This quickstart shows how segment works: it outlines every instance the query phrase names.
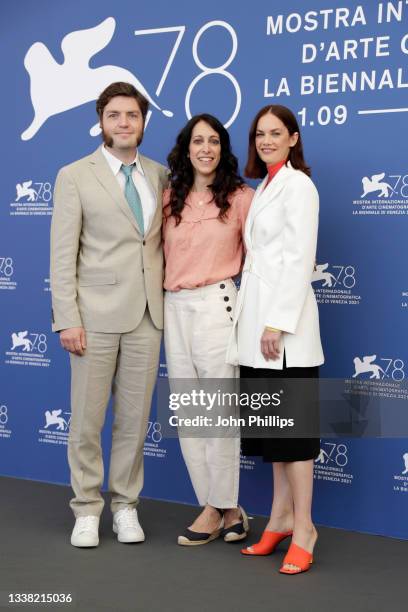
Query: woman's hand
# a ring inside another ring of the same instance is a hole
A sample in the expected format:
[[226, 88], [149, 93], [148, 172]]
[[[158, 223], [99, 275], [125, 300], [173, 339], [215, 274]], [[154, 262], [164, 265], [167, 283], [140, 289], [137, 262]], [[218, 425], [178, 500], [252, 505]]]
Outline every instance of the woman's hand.
[[261, 351], [264, 357], [267, 361], [270, 359], [275, 360], [279, 358], [280, 354], [280, 347], [282, 332], [277, 330], [275, 331], [271, 331], [265, 328], [261, 338]]

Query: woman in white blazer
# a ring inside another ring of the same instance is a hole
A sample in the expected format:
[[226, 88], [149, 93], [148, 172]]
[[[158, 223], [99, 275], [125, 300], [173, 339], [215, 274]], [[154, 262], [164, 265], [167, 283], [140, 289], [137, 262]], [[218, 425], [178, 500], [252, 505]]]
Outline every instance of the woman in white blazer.
[[[316, 252], [319, 198], [303, 156], [303, 148], [297, 121], [291, 110], [279, 105], [266, 106], [258, 112], [250, 128], [248, 161], [245, 173], [250, 178], [265, 177], [255, 193], [245, 227], [246, 258], [235, 312], [233, 329], [228, 350], [228, 362], [241, 365], [242, 383], [252, 380], [251, 389], [256, 391], [260, 384], [251, 379], [285, 379], [285, 410], [297, 409], [313, 431], [318, 431], [318, 368], [324, 361], [320, 338], [318, 308], [311, 284]], [[310, 438], [247, 438], [242, 441], [244, 455], [261, 455], [264, 461], [273, 463], [274, 492], [271, 516], [260, 542], [243, 550], [246, 555], [270, 554], [282, 539], [292, 535], [292, 541], [280, 572], [294, 574], [309, 569], [317, 534], [311, 516], [314, 459], [319, 455], [319, 437]], [[313, 379], [299, 388], [299, 382], [286, 379]]]

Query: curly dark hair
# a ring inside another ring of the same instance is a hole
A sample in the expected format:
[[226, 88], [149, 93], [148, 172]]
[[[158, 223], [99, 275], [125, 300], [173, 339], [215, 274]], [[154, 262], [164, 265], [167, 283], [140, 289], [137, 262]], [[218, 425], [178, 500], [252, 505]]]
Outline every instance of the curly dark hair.
[[167, 158], [170, 171], [170, 182], [171, 192], [168, 206], [172, 209], [169, 215], [175, 217], [176, 225], [180, 223], [187, 197], [194, 183], [194, 170], [188, 155], [192, 132], [197, 123], [203, 121], [216, 131], [220, 139], [221, 150], [220, 161], [216, 169], [216, 173], [213, 183], [207, 186], [212, 192], [213, 196], [212, 200], [220, 210], [218, 217], [223, 222], [230, 207], [227, 197], [245, 184], [238, 171], [238, 160], [232, 152], [229, 135], [227, 131], [218, 119], [209, 114], [200, 114], [192, 117], [177, 136], [176, 143]]

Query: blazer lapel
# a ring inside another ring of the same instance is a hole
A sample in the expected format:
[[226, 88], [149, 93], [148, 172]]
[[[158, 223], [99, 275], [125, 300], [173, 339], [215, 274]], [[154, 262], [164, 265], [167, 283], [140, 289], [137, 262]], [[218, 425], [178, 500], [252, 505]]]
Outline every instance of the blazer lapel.
[[133, 226], [138, 232], [140, 235], [140, 231], [136, 220], [122, 191], [119, 184], [99, 148], [98, 148], [90, 158], [90, 164], [97, 179], [102, 185], [110, 196], [116, 203], [129, 220]]
[[156, 209], [146, 235], [147, 236], [158, 226], [160, 227], [162, 220], [162, 206], [161, 197], [159, 197], [160, 190], [159, 189], [159, 175], [154, 165], [150, 161], [150, 160], [143, 155], [139, 154], [139, 159], [147, 180], [153, 192], [156, 204]]
[[265, 187], [267, 176], [260, 184], [256, 193], [252, 218], [252, 223], [256, 216], [267, 206], [273, 205], [271, 202], [279, 193], [283, 188], [288, 178], [294, 171], [294, 170], [288, 162], [288, 165], [282, 167], [270, 183]]
[[264, 194], [264, 186], [268, 177], [265, 177], [256, 189], [249, 212], [245, 228], [246, 243], [248, 245], [252, 243], [252, 239], [251, 235], [254, 219], [258, 211], [259, 207], [262, 203], [262, 199]]

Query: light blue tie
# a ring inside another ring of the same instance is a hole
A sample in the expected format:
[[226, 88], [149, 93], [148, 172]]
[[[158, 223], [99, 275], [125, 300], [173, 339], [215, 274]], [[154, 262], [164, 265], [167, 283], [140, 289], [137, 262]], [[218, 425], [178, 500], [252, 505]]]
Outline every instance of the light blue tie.
[[126, 178], [125, 189], [125, 196], [128, 203], [135, 217], [140, 230], [142, 235], [144, 235], [144, 226], [143, 211], [140, 196], [138, 192], [132, 179], [132, 174], [135, 164], [133, 164], [126, 166], [122, 164], [121, 170], [124, 174]]

